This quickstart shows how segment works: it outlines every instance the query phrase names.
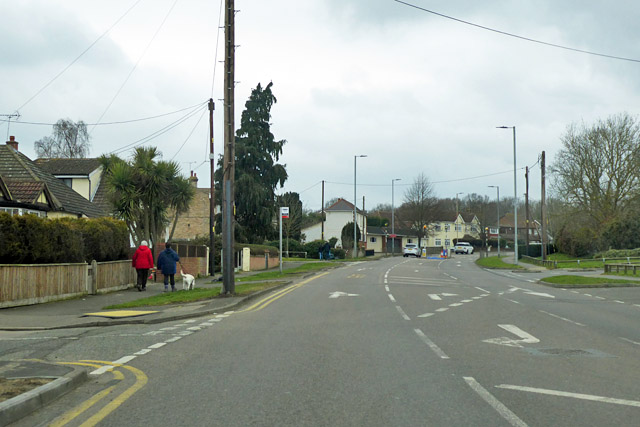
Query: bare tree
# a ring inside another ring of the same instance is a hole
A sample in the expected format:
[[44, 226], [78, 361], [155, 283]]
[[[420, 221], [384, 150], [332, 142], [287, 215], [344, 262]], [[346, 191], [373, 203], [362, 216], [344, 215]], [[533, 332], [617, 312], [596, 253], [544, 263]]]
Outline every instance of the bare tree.
[[82, 121], [74, 122], [69, 119], [59, 119], [53, 126], [53, 132], [52, 137], [46, 136], [34, 143], [36, 154], [39, 158], [87, 158], [90, 148], [90, 136], [88, 132], [86, 124]]
[[561, 138], [563, 147], [557, 155], [551, 169], [554, 178], [553, 187], [557, 197], [564, 199], [571, 205], [586, 213], [600, 225], [619, 217], [629, 202], [638, 197], [640, 188], [640, 126], [637, 120], [624, 112], [599, 121], [590, 127], [572, 124]]
[[429, 179], [424, 173], [420, 173], [414, 180], [412, 184], [405, 193], [404, 198], [404, 202], [398, 212], [403, 221], [409, 223], [411, 228], [418, 233], [422, 233], [424, 226], [428, 226], [435, 218], [435, 208], [437, 201], [434, 195], [433, 187]]

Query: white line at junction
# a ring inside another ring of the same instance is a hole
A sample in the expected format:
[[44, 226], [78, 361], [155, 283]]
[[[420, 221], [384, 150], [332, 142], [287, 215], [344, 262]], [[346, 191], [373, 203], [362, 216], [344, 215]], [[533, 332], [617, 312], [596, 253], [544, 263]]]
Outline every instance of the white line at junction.
[[471, 388], [484, 400], [492, 407], [507, 421], [514, 427], [525, 427], [528, 425], [510, 410], [483, 387], [472, 377], [464, 377], [464, 379]]
[[567, 397], [584, 400], [615, 404], [636, 407], [640, 407], [640, 401], [627, 400], [594, 395], [591, 395], [579, 393], [565, 392], [556, 390], [510, 385], [502, 384], [495, 386], [497, 388], [528, 392], [563, 397]]

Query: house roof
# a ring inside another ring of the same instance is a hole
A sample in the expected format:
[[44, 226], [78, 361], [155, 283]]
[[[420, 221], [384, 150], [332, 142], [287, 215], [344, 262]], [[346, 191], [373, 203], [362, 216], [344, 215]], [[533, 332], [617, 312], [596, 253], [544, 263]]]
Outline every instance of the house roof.
[[[14, 199], [19, 198], [14, 192], [27, 199], [33, 197], [37, 198], [42, 191], [46, 192], [56, 211], [63, 211], [78, 215], [85, 215], [89, 217], [100, 217], [105, 215], [102, 209], [85, 199], [79, 194], [67, 186], [51, 174], [44, 171], [26, 156], [8, 145], [0, 145], [0, 172], [8, 189]], [[36, 197], [36, 191], [40, 191]]]
[[71, 159], [63, 158], [41, 158], [34, 160], [34, 163], [43, 170], [53, 175], [59, 176], [62, 175], [87, 175], [87, 176], [100, 167], [100, 163], [98, 159], [94, 158], [75, 158]]
[[[329, 212], [334, 211], [334, 212], [341, 211], [351, 211], [351, 213], [354, 209], [354, 205], [346, 200], [341, 198], [340, 198], [333, 204], [327, 208], [326, 207], [325, 212]], [[356, 207], [356, 211], [362, 215], [362, 211]]]
[[[383, 236], [392, 234], [391, 227], [379, 227], [367, 226], [367, 235], [379, 235]], [[397, 236], [407, 236], [414, 237], [419, 235], [415, 231], [407, 229], [401, 229], [395, 228], [394, 231]]]
[[[510, 213], [500, 218], [499, 223], [501, 227], [513, 227], [514, 223], [514, 214]], [[524, 214], [518, 216], [518, 228], [526, 228], [526, 218]], [[536, 228], [536, 220], [530, 220], [529, 228]]]
[[98, 188], [95, 193], [93, 198], [92, 203], [98, 207], [103, 211], [111, 215], [114, 210], [114, 208], [108, 197], [108, 193], [107, 186], [104, 180], [104, 175], [99, 184]]

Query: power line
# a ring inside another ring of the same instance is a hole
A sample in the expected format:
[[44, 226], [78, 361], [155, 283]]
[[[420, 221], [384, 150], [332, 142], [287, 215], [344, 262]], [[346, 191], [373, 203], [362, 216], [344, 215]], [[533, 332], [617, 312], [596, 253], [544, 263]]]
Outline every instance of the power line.
[[[97, 121], [98, 124], [111, 107], [114, 102], [119, 95], [122, 90], [137, 67], [151, 45], [164, 25], [178, 1], [179, 0], [175, 0], [149, 42], [134, 65], [122, 84], [101, 115]], [[96, 125], [95, 125], [89, 133], [90, 133], [94, 130]]]
[[[167, 116], [188, 110], [205, 105], [207, 101], [196, 104], [174, 111], [153, 116], [142, 118], [120, 121], [111, 122], [95, 123], [86, 123], [87, 126], [97, 126], [116, 125], [125, 124], [149, 120], [163, 117]], [[54, 123], [36, 122], [14, 121], [13, 123], [32, 125], [52, 126], [56, 124]], [[8, 122], [11, 120], [4, 119], [0, 119], [0, 122]]]
[[56, 80], [64, 73], [73, 65], [100, 40], [106, 35], [138, 4], [141, 0], [137, 0], [127, 11], [116, 20], [113, 24], [82, 52], [70, 63], [61, 71], [56, 75], [47, 83], [42, 87], [32, 96], [17, 109], [18, 110], [22, 109], [34, 99]]
[[201, 120], [204, 115], [208, 110], [203, 110], [203, 111], [201, 115], [197, 121], [189, 134], [182, 144], [170, 160], [173, 160], [179, 153], [182, 149], [186, 143], [191, 137]]
[[574, 48], [538, 40], [514, 34], [488, 27], [477, 24], [457, 18], [440, 13], [406, 2], [399, 0], [394, 0], [395, 2], [429, 13], [448, 19], [461, 23], [503, 35], [543, 45], [547, 46], [586, 54], [596, 56], [625, 61], [640, 63], [640, 59], [636, 59], [623, 57], [600, 53]]

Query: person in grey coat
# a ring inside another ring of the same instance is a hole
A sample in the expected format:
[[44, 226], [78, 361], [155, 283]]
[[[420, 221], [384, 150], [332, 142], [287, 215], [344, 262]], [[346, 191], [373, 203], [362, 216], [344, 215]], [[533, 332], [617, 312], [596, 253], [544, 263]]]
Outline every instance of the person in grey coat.
[[157, 268], [161, 270], [164, 277], [164, 283], [165, 293], [169, 290], [168, 286], [170, 280], [171, 286], [171, 290], [174, 291], [176, 290], [175, 285], [175, 275], [177, 271], [177, 263], [180, 259], [177, 253], [173, 250], [170, 242], [167, 242], [165, 246], [165, 250], [162, 251], [158, 257]]

